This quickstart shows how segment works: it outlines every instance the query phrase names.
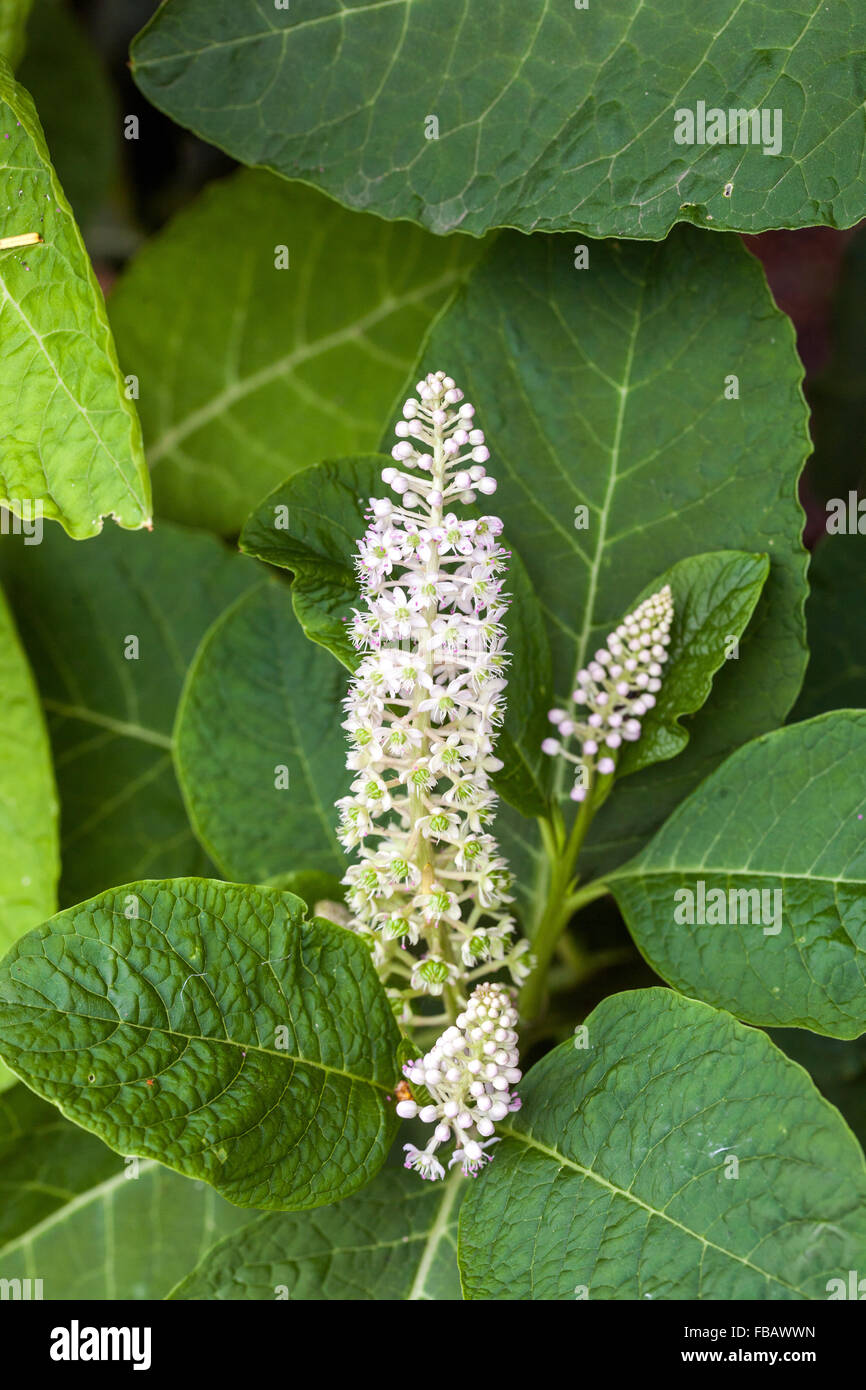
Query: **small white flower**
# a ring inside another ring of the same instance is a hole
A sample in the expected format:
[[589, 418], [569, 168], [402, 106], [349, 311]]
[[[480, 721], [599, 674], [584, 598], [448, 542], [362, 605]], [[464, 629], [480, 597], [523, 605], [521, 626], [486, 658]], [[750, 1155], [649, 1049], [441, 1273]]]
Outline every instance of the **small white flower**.
[[436, 955], [430, 954], [415, 963], [411, 978], [412, 989], [423, 990], [434, 996], [441, 995], [445, 985], [457, 978], [458, 972], [456, 966]]
[[407, 1169], [417, 1171], [424, 1180], [437, 1180], [445, 1177], [445, 1171], [431, 1150], [419, 1150], [414, 1144], [408, 1143], [403, 1146], [406, 1153], [404, 1165]]

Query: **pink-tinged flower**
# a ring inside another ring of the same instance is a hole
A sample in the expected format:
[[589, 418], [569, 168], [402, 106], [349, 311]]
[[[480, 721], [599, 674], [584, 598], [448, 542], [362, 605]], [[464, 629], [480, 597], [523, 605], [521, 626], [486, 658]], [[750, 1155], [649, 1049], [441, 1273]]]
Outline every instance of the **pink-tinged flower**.
[[596, 776], [613, 776], [622, 743], [636, 741], [641, 735], [641, 720], [655, 704], [668, 655], [674, 611], [671, 590], [667, 584], [624, 618], [584, 669], [579, 670], [570, 706], [550, 710], [548, 717], [558, 736], [546, 738], [541, 745], [542, 751], [551, 756], [561, 756], [578, 769], [570, 795], [574, 801], [584, 801]]
[[418, 1170], [422, 1177], [444, 1178], [444, 1170], [435, 1158], [436, 1151], [449, 1141], [455, 1146], [448, 1167], [460, 1163], [464, 1176], [473, 1176], [494, 1156], [486, 1151], [496, 1142], [495, 1125], [520, 1106], [512, 1088], [521, 1081], [517, 1045], [517, 1013], [508, 990], [499, 984], [483, 983], [473, 991], [464, 1010], [424, 1057], [409, 1062], [404, 1069], [410, 1083], [427, 1088], [432, 1103], [421, 1107], [414, 1100], [400, 1101], [396, 1108], [400, 1118], [415, 1118], [435, 1126], [433, 1135], [425, 1150], [406, 1144], [406, 1166]]

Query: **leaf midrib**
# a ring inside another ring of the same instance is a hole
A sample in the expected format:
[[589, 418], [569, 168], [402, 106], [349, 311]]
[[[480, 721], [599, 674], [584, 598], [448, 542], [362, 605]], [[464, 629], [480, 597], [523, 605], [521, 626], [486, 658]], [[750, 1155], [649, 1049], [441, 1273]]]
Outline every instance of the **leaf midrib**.
[[426, 1297], [425, 1285], [440, 1245], [446, 1235], [451, 1214], [461, 1185], [464, 1180], [459, 1169], [455, 1169], [447, 1180], [437, 1216], [427, 1234], [425, 1247], [410, 1289], [406, 1297], [406, 1301], [418, 1301]]
[[537, 1140], [531, 1135], [517, 1131], [508, 1126], [502, 1126], [502, 1132], [510, 1138], [538, 1151], [563, 1166], [593, 1181], [616, 1197], [624, 1199], [648, 1213], [665, 1221], [678, 1230], [696, 1240], [704, 1247], [731, 1259], [803, 1298], [807, 1297], [804, 1291], [775, 1274], [756, 1265], [749, 1259], [719, 1245], [670, 1216], [666, 1212], [647, 1203], [630, 1191], [621, 1188], [593, 1170], [580, 1164]]
[[237, 380], [195, 410], [176, 422], [146, 449], [148, 464], [153, 467], [183, 440], [216, 419], [237, 402], [305, 363], [335, 348], [355, 341], [380, 322], [409, 305], [462, 282], [466, 271], [451, 270], [403, 295], [389, 295], [367, 314], [331, 334], [310, 343], [304, 343], [287, 354], [246, 377]]
[[[210, 43], [205, 47], [190, 51], [177, 50], [165, 55], [139, 61], [133, 57], [132, 66], [133, 71], [156, 67], [184, 58], [199, 58], [205, 53], [214, 49], [239, 47], [251, 43], [278, 37], [284, 44], [286, 36], [307, 28], [364, 14], [370, 11], [404, 5], [407, 9], [412, 0], [374, 0], [373, 3], [340, 10], [282, 28], [270, 27], [254, 34], [237, 36], [224, 40]], [[160, 17], [156, 15], [152, 18], [156, 20]]]
[[[58, 1207], [41, 1221], [0, 1248], [0, 1257], [5, 1257], [21, 1248], [25, 1248], [48, 1231], [92, 1203], [103, 1199], [123, 1183], [128, 1181], [128, 1172], [124, 1169], [99, 1184], [80, 1193]], [[138, 1175], [161, 1168], [163, 1165], [152, 1159], [138, 1158]]]
[[119, 720], [84, 706], [72, 705], [44, 696], [41, 703], [48, 712], [96, 726], [123, 737], [135, 739], [170, 751], [173, 746], [171, 737], [136, 723]]
[[[229, 1037], [221, 1038], [184, 1032], [156, 1024], [149, 1025], [137, 1023], [117, 1017], [115, 1029], [128, 1028], [149, 1034], [156, 1034], [188, 1043], [199, 1041], [216, 1045], [220, 1044], [237, 1048], [244, 1052], [252, 1052], [320, 1070], [330, 1075], [340, 1076], [353, 1083], [369, 1086], [387, 1094], [392, 1088], [393, 1083], [384, 1083], [372, 1078], [358, 1075], [322, 1061], [295, 1054], [287, 1049], [275, 1049], [266, 1047], [258, 1042], [242, 1042]], [[51, 1013], [85, 1021], [94, 1021], [103, 1024], [111, 1024], [113, 1020], [97, 1015], [91, 1015], [78, 1011], [61, 1009], [54, 1005], [36, 1006], [17, 1000], [6, 1000], [0, 1002], [22, 1010], [29, 1010], [40, 1014]], [[119, 1087], [131, 1084], [139, 1078], [134, 1078], [127, 1082], [116, 1080], [113, 1084]], [[155, 1078], [164, 1075], [171, 1068], [153, 1073]], [[107, 1039], [97, 1046], [104, 1046]], [[174, 1064], [181, 1059], [176, 1058]]]
[[[623, 380], [617, 387], [619, 398], [614, 426], [614, 433], [609, 452], [610, 470], [605, 494], [600, 511], [595, 552], [589, 567], [589, 576], [582, 628], [578, 637], [576, 660], [568, 696], [575, 689], [578, 673], [583, 667], [595, 617], [594, 613], [600, 569], [604, 559], [608, 522], [618, 478], [618, 470], [627, 402], [631, 388], [636, 345], [642, 322], [644, 297], [646, 289], [646, 280], [641, 280], [635, 303], [631, 332], [627, 343], [623, 368]], [[555, 800], [562, 797], [569, 766], [565, 758], [557, 758], [554, 778], [554, 790]]]
[[[90, 412], [76, 399], [47, 348], [44, 339], [7, 286], [4, 279], [0, 278], [0, 288], [4, 302], [12, 306], [53, 373], [58, 386], [64, 393], [78, 416], [83, 420], [98, 446], [112, 465], [129, 498], [143, 519], [141, 525], [146, 519], [146, 504], [136, 493], [121, 463], [98, 430], [90, 417]], [[46, 476], [47, 492], [65, 517], [66, 511], [55, 495]], [[94, 500], [92, 505], [98, 509], [102, 505]]]
[[691, 865], [676, 864], [647, 867], [637, 864], [631, 870], [627, 864], [605, 875], [605, 881], [611, 883], [619, 879], [630, 879], [670, 875], [688, 875], [706, 873], [728, 877], [769, 878], [787, 881], [799, 880], [866, 887], [866, 879], [838, 877], [813, 874], [807, 870], [791, 871], [767, 869], [754, 869], [747, 865], [734, 867], [717, 867], [709, 864]]

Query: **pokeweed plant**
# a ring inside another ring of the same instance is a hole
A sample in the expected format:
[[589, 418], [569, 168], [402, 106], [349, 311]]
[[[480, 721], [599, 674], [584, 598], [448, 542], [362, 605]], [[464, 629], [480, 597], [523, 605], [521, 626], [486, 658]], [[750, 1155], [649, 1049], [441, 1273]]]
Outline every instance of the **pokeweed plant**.
[[[132, 882], [67, 910], [14, 943], [1, 968], [0, 1040], [9, 1068], [79, 1125], [142, 1161], [206, 1180], [231, 1203], [265, 1213], [227, 1233], [178, 1287], [176, 1297], [234, 1296], [265, 1248], [272, 1289], [305, 1290], [303, 1210], [338, 1202], [332, 1257], [348, 1281], [355, 1235], [388, 1208], [382, 1248], [404, 1238], [410, 1248], [375, 1296], [419, 1296], [437, 1262], [439, 1296], [457, 1296], [446, 1255], [459, 1209], [461, 1286], [468, 1297], [628, 1297], [647, 1282], [669, 1297], [816, 1297], [863, 1241], [862, 1155], [841, 1118], [767, 1036], [747, 1029], [721, 1003], [753, 1022], [796, 1022], [842, 1037], [852, 1035], [850, 1000], [830, 999], [839, 957], [801, 940], [784, 1000], [753, 984], [728, 999], [731, 978], [750, 972], [750, 943], [793, 931], [799, 906], [834, 863], [839, 882], [854, 882], [843, 830], [827, 831], [809, 804], [820, 765], [823, 805], [838, 756], [866, 735], [866, 719], [853, 713], [824, 716], [750, 743], [701, 784], [634, 859], [582, 882], [580, 852], [590, 827], [651, 740], [679, 727], [671, 712], [694, 707], [695, 649], [711, 672], [721, 664], [720, 627], [742, 637], [768, 575], [765, 557], [727, 551], [681, 561], [634, 600], [577, 672], [568, 698], [548, 709], [537, 774], [563, 777], [564, 795], [539, 821], [550, 872], [522, 936], [514, 874], [496, 840], [497, 783], [518, 803], [527, 793], [498, 755], [510, 672], [521, 656], [520, 630], [507, 582], [521, 571], [499, 518], [476, 508], [498, 491], [485, 438], [457, 381], [441, 370], [424, 375], [404, 406], [390, 460], [347, 461], [353, 489], [360, 474], [380, 488], [359, 500], [344, 612], [329, 614], [351, 675], [301, 632], [281, 585], [255, 582], [216, 620], [189, 671], [176, 734], [178, 770], [200, 836], [221, 824], [227, 786], [218, 775], [213, 804], [199, 782], [215, 738], [258, 699], [259, 656], [286, 642], [311, 658], [295, 695], [299, 720], [325, 670], [347, 693], [327, 704], [322, 733], [345, 766], [330, 812], [346, 857], [340, 879], [304, 862], [257, 888], [200, 878]], [[565, 930], [577, 909], [612, 891], [648, 960], [684, 992], [643, 989], [608, 997], [523, 1078], [521, 1039], [561, 1034], [563, 1004], [594, 968]], [[598, 1196], [640, 1234], [639, 1249], [609, 1250], [596, 1288], [579, 1252], [598, 1221]], [[754, 774], [767, 760], [791, 784], [767, 836], [734, 814]], [[269, 498], [251, 521], [242, 543], [254, 554], [282, 539], [293, 505]], [[705, 959], [710, 941], [694, 925], [736, 927], [719, 948], [742, 961], [710, 980]], [[384, 1164], [399, 1121], [418, 1131], [402, 1141], [406, 1175]], [[406, 1182], [441, 1182], [442, 1197], [418, 1209]], [[255, 737], [268, 757], [278, 745], [265, 707]], [[328, 494], [317, 467], [286, 485]], [[807, 1020], [802, 1007], [820, 970], [827, 986]], [[321, 572], [315, 599], [292, 587], [311, 631], [310, 602], [324, 604]], [[323, 750], [298, 748], [312, 786]], [[673, 1260], [679, 1272], [651, 1274], [646, 1262]], [[769, 1115], [760, 1100], [769, 1083], [781, 1106]], [[577, 1235], [578, 1253], [563, 1262], [563, 1242]], [[740, 1182], [749, 1183], [748, 1217], [739, 1202]], [[546, 1219], [551, 1199], [564, 1216]], [[289, 768], [272, 768], [276, 788]]]
[[[806, 572], [797, 481], [810, 447], [793, 334], [754, 260], [728, 231], [853, 222], [866, 207], [850, 144], [857, 54], [826, 5], [810, 16], [720, 3], [716, 39], [679, 13], [669, 82], [687, 104], [676, 111], [637, 55], [660, 51], [668, 8], [613, 17], [575, 49], [572, 15], [510, 0], [483, 22], [449, 3], [426, 7], [299, 9], [223, 0], [168, 0], [133, 44], [133, 77], [155, 104], [253, 166], [211, 186], [131, 261], [105, 311], [75, 216], [91, 190], [66, 200], [32, 100], [0, 60], [0, 156], [24, 222], [0, 239], [4, 373], [3, 537], [0, 928], [0, 1181], [28, 1196], [0, 1216], [0, 1279], [24, 1280], [53, 1260], [45, 1296], [388, 1299], [814, 1299], [842, 1297], [866, 1259], [866, 1163], [845, 1116], [866, 1022], [862, 765], [866, 733], [857, 642], [857, 525], [837, 544], [840, 499], [817, 557], [808, 636], [822, 666], [804, 681]], [[688, 117], [708, 121], [699, 84], [715, 72], [735, 92], [756, 44], [773, 99], [762, 148], [682, 150]], [[829, 64], [839, 96], [786, 144], [801, 75], [835, 34]], [[465, 75], [511, 62], [518, 32], [529, 48], [496, 102]], [[30, 6], [0, 5], [0, 48], [18, 61]], [[639, 114], [633, 139], [608, 115], [625, 89]], [[450, 55], [445, 69], [416, 61], [440, 27]], [[400, 28], [414, 82], [383, 41], [382, 23]], [[95, 1230], [136, 1230], [99, 1261]], [[519, 152], [500, 147], [509, 115], [527, 126]], [[169, 1255], [154, 1210], [179, 1231]], [[602, 113], [589, 134], [581, 106]]]

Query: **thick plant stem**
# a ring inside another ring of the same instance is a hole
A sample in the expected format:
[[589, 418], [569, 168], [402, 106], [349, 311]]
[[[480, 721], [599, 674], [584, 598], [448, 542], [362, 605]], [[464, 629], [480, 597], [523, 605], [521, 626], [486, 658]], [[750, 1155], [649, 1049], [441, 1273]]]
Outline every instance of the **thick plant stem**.
[[576, 861], [596, 808], [591, 791], [581, 806], [565, 846], [553, 861], [545, 908], [532, 939], [532, 951], [535, 958], [535, 964], [520, 993], [519, 1008], [522, 1018], [531, 1019], [538, 1014], [544, 1001], [547, 973], [560, 936], [574, 911], [580, 906], [607, 891], [606, 884], [593, 882], [578, 891], [574, 874]]

